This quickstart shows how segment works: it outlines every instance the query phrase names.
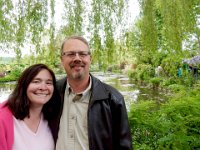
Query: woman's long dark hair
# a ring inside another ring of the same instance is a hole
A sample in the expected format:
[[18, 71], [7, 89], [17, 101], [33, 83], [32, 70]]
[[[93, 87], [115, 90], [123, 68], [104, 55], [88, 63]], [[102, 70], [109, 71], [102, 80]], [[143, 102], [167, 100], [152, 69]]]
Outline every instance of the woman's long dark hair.
[[30, 83], [39, 72], [44, 69], [48, 71], [51, 75], [53, 80], [54, 91], [52, 96], [50, 100], [46, 103], [44, 105], [42, 111], [45, 119], [49, 120], [50, 119], [56, 114], [58, 114], [56, 112], [58, 109], [55, 102], [57, 97], [56, 83], [56, 79], [54, 74], [52, 70], [48, 68], [49, 67], [44, 64], [37, 64], [33, 65], [24, 70], [17, 82], [16, 86], [12, 93], [10, 95], [8, 99], [7, 105], [11, 111], [15, 118], [22, 120], [26, 117], [28, 116], [29, 118], [30, 101], [27, 95], [27, 89]]

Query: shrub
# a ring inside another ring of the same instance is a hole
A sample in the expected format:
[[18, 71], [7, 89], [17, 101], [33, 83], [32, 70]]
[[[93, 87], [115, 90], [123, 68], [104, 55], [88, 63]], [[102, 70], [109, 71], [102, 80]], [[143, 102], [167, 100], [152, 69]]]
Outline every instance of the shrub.
[[160, 84], [162, 81], [163, 80], [159, 77], [153, 77], [155, 78], [151, 78], [149, 81], [152, 85], [153, 88], [158, 88]]
[[7, 75], [1, 78], [0, 77], [0, 82], [5, 82], [12, 81], [16, 81], [19, 77], [21, 73], [21, 69], [17, 68], [14, 70], [13, 70]]
[[137, 67], [135, 72], [138, 74], [136, 76], [137, 80], [142, 81], [147, 81], [151, 78], [154, 77], [154, 68], [149, 64], [139, 64]]
[[177, 93], [174, 98], [165, 103], [159, 105], [152, 101], [141, 101], [132, 105], [129, 114], [129, 119], [131, 127], [131, 130], [133, 138], [133, 145], [135, 149], [153, 149], [151, 150], [158, 149], [196, 149], [200, 148], [200, 140], [199, 142], [200, 136], [200, 105], [199, 96], [200, 98], [199, 90], [193, 90], [189, 91], [188, 89], [184, 91], [180, 89], [181, 94]]

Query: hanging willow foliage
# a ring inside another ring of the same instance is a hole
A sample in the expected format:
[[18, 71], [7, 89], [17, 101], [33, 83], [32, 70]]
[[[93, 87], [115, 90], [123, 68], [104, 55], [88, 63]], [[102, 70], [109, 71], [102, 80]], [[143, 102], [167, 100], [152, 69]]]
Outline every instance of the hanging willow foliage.
[[[116, 58], [114, 55], [116, 52], [115, 43], [116, 37], [114, 37], [114, 33], [122, 21], [123, 16], [126, 11], [124, 11], [125, 7], [125, 1], [123, 0], [116, 1], [114, 0], [93, 0], [91, 4], [92, 6], [92, 10], [90, 14], [90, 30], [91, 34], [92, 44], [94, 51], [94, 55], [97, 60], [98, 60], [99, 66], [103, 66], [105, 69], [108, 64], [112, 64], [114, 61], [116, 65]], [[101, 61], [102, 62], [104, 63], [102, 65]]]
[[144, 0], [143, 2], [142, 0], [141, 6], [143, 11], [142, 12], [142, 16], [140, 24], [141, 26], [141, 41], [143, 44], [143, 48], [145, 53], [143, 54], [147, 56], [146, 57], [147, 59], [149, 55], [150, 59], [157, 49], [158, 47], [157, 48], [158, 41], [156, 24], [155, 19], [156, 21], [156, 11], [154, 10], [155, 6], [155, 0]]
[[[0, 38], [0, 42], [4, 44], [7, 42], [10, 47], [7, 49], [14, 49], [18, 59], [20, 59], [21, 55], [21, 50], [29, 44], [33, 44], [32, 54], [43, 54], [45, 45], [41, 45], [44, 43], [43, 37], [50, 39], [50, 44], [45, 46], [49, 46], [49, 55], [54, 55], [53, 51], [57, 39], [55, 39], [56, 36], [59, 38], [65, 36], [74, 34], [85, 35], [90, 36], [91, 42], [95, 50], [105, 58], [99, 57], [98, 63], [104, 59], [108, 61], [104, 64], [112, 63], [115, 58], [114, 54], [115, 52], [115, 42], [116, 38], [114, 33], [115, 31], [123, 20], [124, 16], [126, 13], [125, 7], [129, 1], [121, 0], [93, 0], [89, 1], [85, 0], [63, 0], [64, 8], [64, 12], [62, 15], [62, 27], [57, 33], [61, 34], [59, 36], [56, 35], [54, 17], [56, 10], [55, 11], [56, 0], [22, 0], [10, 1], [2, 0], [0, 3], [0, 22], [1, 24], [0, 29], [1, 33]], [[89, 34], [85, 33], [89, 31]]]
[[74, 34], [78, 34], [81, 35], [82, 33], [83, 25], [82, 27], [83, 22], [83, 18], [84, 2], [80, 0], [75, 0], [73, 1], [69, 0], [65, 0], [64, 3], [64, 16], [63, 18], [65, 22], [66, 20], [66, 26], [65, 24], [62, 30], [64, 31], [65, 35], [65, 36]]
[[141, 16], [138, 22], [141, 35], [140, 37], [142, 45], [139, 47], [143, 49], [142, 53], [143, 57], [143, 61], [145, 57], [146, 58], [145, 62], [150, 63], [154, 63], [152, 58], [156, 55], [160, 55], [161, 52], [169, 54], [174, 54], [183, 55], [183, 41], [188, 39], [192, 35], [197, 35], [198, 40], [200, 35], [198, 32], [198, 25], [197, 25], [199, 13], [199, 8], [200, 0], [172, 0], [174, 1], [168, 0], [139, 0], [141, 8]]
[[27, 18], [28, 32], [31, 33], [31, 40], [34, 45], [36, 45], [36, 53], [38, 53], [42, 50], [40, 45], [42, 38], [42, 33], [45, 29], [46, 24], [47, 26], [48, 14], [47, 16], [48, 9], [48, 5], [47, 0], [29, 0], [27, 3], [27, 11], [28, 9]]
[[48, 62], [49, 60], [49, 65], [51, 61], [52, 64], [56, 64], [55, 62], [57, 59], [56, 51], [57, 49], [56, 50], [55, 39], [55, 19], [54, 21], [55, 13], [55, 2], [54, 0], [50, 0], [50, 5], [51, 15], [50, 30], [50, 41], [48, 45], [48, 50], [46, 51], [49, 51], [48, 55], [49, 57]]
[[[13, 31], [12, 20], [11, 22], [10, 17], [12, 14], [13, 5], [11, 1], [3, 0], [1, 0], [0, 3], [0, 34], [1, 32], [0, 37], [0, 43], [5, 43], [5, 44], [10, 41], [14, 41], [12, 40], [14, 39], [12, 34], [11, 34]], [[8, 36], [9, 35], [11, 36]]]
[[29, 42], [28, 39], [31, 39], [31, 43], [35, 45], [36, 47], [36, 52], [39, 53], [42, 32], [43, 32], [47, 22], [47, 0], [32, 0], [24, 1], [26, 0], [7, 1], [1, 0], [0, 5], [1, 9], [0, 10], [0, 22], [1, 24], [0, 31], [2, 31], [0, 37], [0, 41], [4, 46], [6, 45], [8, 50], [13, 49], [15, 52], [18, 60], [20, 60], [22, 54], [21, 49]]

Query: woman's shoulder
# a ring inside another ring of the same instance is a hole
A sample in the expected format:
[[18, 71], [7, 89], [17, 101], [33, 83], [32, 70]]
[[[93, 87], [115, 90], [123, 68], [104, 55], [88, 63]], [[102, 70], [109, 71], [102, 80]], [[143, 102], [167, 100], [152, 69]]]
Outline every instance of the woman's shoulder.
[[4, 103], [0, 103], [0, 118], [1, 122], [3, 120], [11, 120], [12, 118], [12, 114], [10, 110], [6, 104], [6, 102], [2, 102]]

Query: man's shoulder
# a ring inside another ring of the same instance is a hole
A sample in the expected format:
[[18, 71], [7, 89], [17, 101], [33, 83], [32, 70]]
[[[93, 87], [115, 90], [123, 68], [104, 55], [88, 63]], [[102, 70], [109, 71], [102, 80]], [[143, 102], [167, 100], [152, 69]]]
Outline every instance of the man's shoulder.
[[58, 85], [63, 85], [66, 81], [66, 77], [64, 77], [59, 79], [56, 81], [57, 86]]
[[59, 83], [62, 83], [66, 81], [66, 77], [64, 77], [59, 79], [55, 82]]
[[56, 82], [56, 86], [57, 90], [60, 90], [58, 91], [62, 90], [65, 85], [66, 81], [66, 77], [64, 77], [62, 78], [57, 80]]

